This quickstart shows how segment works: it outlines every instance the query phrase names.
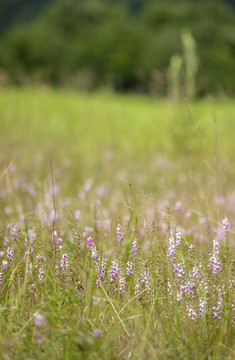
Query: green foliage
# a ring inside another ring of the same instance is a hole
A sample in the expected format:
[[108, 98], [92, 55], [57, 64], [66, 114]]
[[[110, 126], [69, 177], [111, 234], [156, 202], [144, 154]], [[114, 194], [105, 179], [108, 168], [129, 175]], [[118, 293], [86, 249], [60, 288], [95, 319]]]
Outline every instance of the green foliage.
[[167, 70], [171, 57], [182, 53], [181, 38], [182, 29], [187, 28], [191, 33], [197, 45], [197, 52], [200, 62], [195, 90], [186, 90], [200, 94], [219, 92], [223, 90], [229, 94], [234, 93], [235, 73], [234, 69], [235, 49], [235, 12], [227, 5], [220, 1], [145, 1], [117, 1], [99, 0], [77, 1], [73, 0], [63, 1], [57, 0], [50, 6], [44, 7], [45, 11], [31, 22], [21, 23], [4, 34], [0, 42], [0, 67], [9, 74], [9, 82], [18, 83], [49, 83], [55, 85], [63, 84], [89, 90], [101, 86], [106, 86], [120, 90], [132, 90], [162, 94], [167, 94]]

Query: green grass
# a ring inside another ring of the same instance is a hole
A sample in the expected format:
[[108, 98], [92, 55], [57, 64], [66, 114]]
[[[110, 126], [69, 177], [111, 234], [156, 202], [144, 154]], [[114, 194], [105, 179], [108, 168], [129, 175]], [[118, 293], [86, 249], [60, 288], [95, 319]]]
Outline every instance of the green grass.
[[[0, 358], [7, 359], [233, 359], [235, 352], [234, 343], [235, 327], [232, 323], [235, 300], [231, 282], [234, 278], [234, 219], [235, 105], [233, 100], [221, 100], [205, 99], [199, 102], [174, 104], [165, 100], [133, 96], [119, 96], [105, 93], [89, 94], [43, 89], [1, 89], [0, 94], [0, 198], [0, 251], [5, 252], [0, 261], [3, 284], [0, 288]], [[86, 248], [86, 237], [82, 236], [86, 226], [93, 227], [91, 234], [101, 262], [107, 262], [104, 274], [106, 281], [96, 284], [99, 261], [91, 258], [91, 250]], [[191, 296], [186, 290], [181, 301], [176, 301], [181, 283], [174, 271], [173, 263], [180, 264], [184, 272], [184, 285], [193, 279], [195, 287]], [[222, 273], [213, 274], [210, 265], [213, 238], [219, 240]], [[175, 234], [177, 224], [182, 228], [181, 244], [175, 251], [175, 262], [168, 256], [169, 236]], [[206, 311], [202, 317], [189, 318], [190, 307], [198, 312], [199, 300], [206, 298]], [[118, 280], [110, 281], [112, 261], [118, 261], [119, 275]], [[222, 290], [221, 320], [213, 319], [213, 306], [217, 308]], [[62, 256], [68, 254], [69, 274], [65, 267], [57, 272]], [[63, 249], [51, 242], [54, 229], [62, 239]], [[227, 238], [221, 221], [227, 216], [231, 225], [230, 234]], [[119, 223], [125, 239], [118, 243], [116, 237], [116, 228]], [[118, 287], [123, 275], [126, 283], [125, 294], [118, 294]], [[127, 261], [134, 261], [133, 275], [126, 276]], [[35, 314], [43, 314], [44, 322], [41, 327], [35, 324]], [[138, 246], [136, 258], [131, 258], [132, 243], [136, 239]], [[13, 262], [7, 258], [7, 247], [14, 249]], [[200, 278], [192, 278], [193, 267], [197, 265]], [[82, 214], [80, 220], [76, 222], [75, 213], [78, 208]], [[58, 217], [54, 222], [50, 217], [55, 209]], [[32, 244], [33, 252], [30, 257], [25, 254]], [[44, 270], [44, 279], [40, 282], [39, 269]], [[177, 211], [176, 202], [182, 203], [182, 211]], [[8, 261], [7, 269], [3, 268], [2, 260]], [[36, 234], [34, 238], [28, 234], [29, 229]], [[194, 246], [193, 252], [188, 251], [190, 245]], [[106, 227], [110, 220], [110, 232]]]

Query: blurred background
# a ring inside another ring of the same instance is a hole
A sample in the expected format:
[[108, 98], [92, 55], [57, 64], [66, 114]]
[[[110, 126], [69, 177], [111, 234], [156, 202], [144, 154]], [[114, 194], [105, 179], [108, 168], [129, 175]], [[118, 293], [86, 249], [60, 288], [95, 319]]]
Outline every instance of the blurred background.
[[5, 0], [0, 0], [0, 86], [18, 85], [22, 86], [44, 85], [73, 88], [84, 91], [90, 91], [98, 89], [108, 89], [121, 92], [133, 92], [163, 96], [169, 95], [175, 98], [201, 96], [207, 94], [232, 96], [235, 92], [235, 0], [173, 0]]

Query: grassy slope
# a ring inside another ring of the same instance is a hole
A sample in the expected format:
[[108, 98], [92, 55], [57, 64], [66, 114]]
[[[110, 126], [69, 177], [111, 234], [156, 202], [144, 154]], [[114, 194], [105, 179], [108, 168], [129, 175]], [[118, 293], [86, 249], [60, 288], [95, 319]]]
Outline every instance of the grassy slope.
[[[0, 93], [0, 112], [2, 160], [6, 164], [13, 159], [18, 164], [27, 172], [39, 178], [40, 173], [48, 174], [50, 158], [56, 166], [61, 166], [69, 157], [69, 185], [74, 182], [79, 182], [87, 176], [94, 176], [99, 183], [105, 180], [113, 182], [121, 172], [126, 182], [131, 182], [149, 192], [168, 191], [172, 187], [180, 191], [182, 180], [191, 192], [200, 182], [209, 184], [213, 191], [220, 191], [220, 195], [229, 190], [234, 175], [235, 145], [232, 135], [235, 129], [234, 108], [233, 101], [218, 102], [207, 100], [191, 105], [186, 102], [179, 105], [170, 104], [165, 101], [131, 96], [124, 97], [104, 94], [98, 94], [92, 96], [66, 92], [53, 92], [49, 90], [7, 90]], [[36, 166], [41, 161], [42, 166]], [[197, 192], [203, 191], [202, 187]]]

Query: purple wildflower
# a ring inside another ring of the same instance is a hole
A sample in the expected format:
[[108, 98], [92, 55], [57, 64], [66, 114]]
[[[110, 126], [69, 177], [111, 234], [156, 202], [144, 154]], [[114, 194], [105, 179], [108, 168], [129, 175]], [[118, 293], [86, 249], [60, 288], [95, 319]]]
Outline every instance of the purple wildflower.
[[[194, 266], [191, 274], [189, 275], [193, 278], [195, 278], [199, 280], [201, 278], [199, 274], [199, 268], [196, 266]], [[201, 266], [202, 265], [198, 266], [201, 267]]]
[[39, 282], [43, 283], [44, 277], [44, 271], [42, 267], [40, 269], [39, 267], [38, 274], [38, 278]]
[[225, 217], [222, 222], [224, 230], [225, 230], [225, 234], [228, 235], [230, 234], [230, 229], [229, 231], [230, 227], [230, 224], [227, 218], [228, 217]]
[[35, 240], [36, 234], [34, 231], [29, 229], [28, 231], [28, 235], [27, 233], [29, 240], [30, 238], [31, 242], [32, 244], [34, 240]]
[[[170, 282], [168, 280], [167, 285], [167, 292], [170, 298], [172, 298], [172, 287]], [[172, 300], [170, 300], [170, 304], [172, 304]]]
[[31, 276], [32, 274], [32, 263], [29, 263], [27, 267], [26, 272], [30, 274]]
[[118, 289], [119, 295], [123, 294], [124, 296], [125, 292], [125, 279], [123, 275], [120, 275], [119, 280], [119, 287]]
[[69, 265], [68, 256], [67, 254], [63, 254], [62, 257], [62, 258], [60, 262], [60, 269], [65, 270], [67, 276], [68, 274], [69, 276]]
[[172, 257], [174, 254], [176, 249], [175, 240], [173, 236], [170, 236], [169, 240], [168, 251], [167, 255], [168, 257]]
[[52, 235], [52, 243], [56, 245], [56, 251], [60, 251], [58, 250], [63, 248], [63, 245], [59, 245], [61, 244], [63, 240], [59, 237], [58, 232], [55, 230]]
[[135, 285], [135, 294], [139, 294], [140, 292], [140, 285], [138, 279]]
[[188, 249], [188, 251], [190, 254], [195, 247], [191, 244]]
[[137, 242], [135, 239], [132, 243], [131, 255], [132, 256], [130, 257], [135, 259], [137, 255], [138, 245], [137, 246]]
[[231, 306], [232, 314], [232, 320], [231, 324], [234, 325], [235, 325], [235, 307], [233, 302]]
[[38, 344], [42, 344], [44, 341], [44, 339], [42, 333], [40, 331], [36, 331], [35, 333], [35, 337], [36, 339]]
[[145, 268], [144, 273], [140, 274], [140, 282], [147, 291], [149, 293], [151, 291], [150, 282], [149, 277], [150, 279], [150, 274], [148, 269], [146, 269]]
[[13, 232], [13, 236], [14, 240], [17, 240], [18, 230], [17, 226], [16, 224], [12, 230]]
[[190, 280], [188, 280], [185, 287], [185, 291], [189, 296], [193, 296], [194, 294], [195, 285], [194, 282], [193, 282]]
[[127, 276], [135, 274], [134, 273], [133, 269], [134, 265], [133, 262], [129, 261], [127, 262], [126, 275]]
[[180, 227], [179, 225], [176, 229], [175, 240], [176, 238], [175, 246], [178, 247], [181, 245], [181, 239], [182, 237]]
[[88, 249], [92, 249], [93, 245], [93, 239], [91, 236], [87, 238], [87, 247]]
[[229, 289], [231, 292], [234, 286], [235, 288], [235, 280], [229, 280]]
[[32, 254], [33, 256], [33, 246], [29, 246], [31, 247], [26, 251], [25, 255], [29, 257], [31, 257]]
[[97, 339], [102, 335], [102, 330], [101, 330], [97, 328], [95, 328], [92, 334], [93, 337]]
[[210, 259], [210, 265], [208, 265], [212, 267], [213, 274], [215, 275], [222, 272], [221, 266], [221, 262], [219, 261], [219, 257], [220, 249], [218, 241], [214, 240], [213, 241], [213, 248]]
[[223, 305], [223, 301], [225, 293], [224, 289], [223, 288], [219, 288], [218, 291], [218, 298], [216, 306], [213, 307], [213, 319], [216, 320], [221, 320], [221, 317]]
[[7, 205], [4, 209], [6, 215], [9, 216], [11, 215], [11, 211], [12, 212], [10, 207], [8, 206]]
[[206, 310], [205, 308], [206, 304], [206, 299], [199, 299], [199, 303], [198, 307], [199, 311], [199, 317], [201, 317], [205, 314]]
[[13, 248], [8, 247], [7, 250], [7, 258], [10, 260], [8, 261], [13, 261], [14, 253], [14, 252]]
[[57, 277], [58, 275], [59, 277], [59, 266], [56, 265], [55, 268]]
[[105, 261], [101, 261], [99, 258], [99, 260], [96, 264], [97, 269], [96, 284], [99, 288], [102, 283], [104, 284], [105, 273], [106, 271], [107, 265]]
[[57, 219], [58, 215], [57, 217], [57, 213], [56, 210], [52, 209], [50, 213], [50, 219], [51, 223], [55, 223]]
[[104, 220], [103, 221], [103, 227], [109, 234], [111, 231], [111, 220], [110, 219], [106, 219]]
[[81, 214], [80, 210], [77, 209], [74, 213], [74, 217], [77, 222], [79, 222], [81, 218]]
[[177, 263], [177, 264], [174, 263], [173, 265], [175, 276], [179, 278], [182, 282], [184, 280], [185, 272], [181, 263]]
[[122, 233], [120, 224], [119, 226], [118, 224], [116, 230], [117, 242], [119, 243], [124, 239]]
[[97, 260], [97, 252], [95, 244], [93, 247], [92, 245], [91, 251], [92, 249], [92, 253], [91, 258], [95, 260], [96, 258]]
[[183, 211], [183, 207], [181, 203], [182, 202], [177, 202], [175, 205], [174, 209], [176, 210], [174, 211], [181, 212]]
[[187, 304], [187, 307], [186, 307], [189, 318], [191, 318], [193, 321], [197, 316], [197, 314], [193, 308], [188, 306]]
[[110, 281], [114, 281], [118, 278], [119, 274], [119, 267], [118, 262], [117, 260], [113, 260], [112, 263], [111, 267], [110, 268], [109, 277], [110, 275]]
[[40, 328], [45, 326], [46, 324], [46, 320], [45, 322], [44, 316], [39, 313], [38, 313], [34, 315], [34, 322], [36, 327]]
[[2, 266], [4, 270], [6, 270], [8, 266], [8, 261], [4, 261], [3, 259], [2, 264]]

